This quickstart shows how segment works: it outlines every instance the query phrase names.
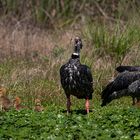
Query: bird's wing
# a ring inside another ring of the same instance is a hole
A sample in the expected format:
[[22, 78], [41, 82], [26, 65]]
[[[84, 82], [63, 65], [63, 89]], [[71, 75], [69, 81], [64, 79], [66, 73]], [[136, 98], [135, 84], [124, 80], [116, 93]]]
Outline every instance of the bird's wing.
[[93, 83], [93, 79], [91, 71], [89, 67], [85, 65], [81, 65], [80, 72], [82, 78], [83, 76], [85, 80], [90, 83]]
[[108, 84], [102, 92], [102, 99], [106, 98], [107, 97], [115, 91], [118, 91], [128, 88], [129, 85], [136, 80], [140, 79], [140, 72], [122, 72], [124, 73], [120, 73], [112, 82]]
[[129, 72], [134, 71], [140, 71], [140, 66], [118, 66], [116, 69], [116, 71], [121, 72], [119, 73], [126, 71], [131, 71]]
[[66, 65], [67, 64], [63, 65], [62, 65], [60, 69], [60, 78], [62, 86], [62, 88], [65, 84], [66, 70], [65, 72]]
[[[138, 92], [136, 93], [140, 92], [140, 80], [137, 80], [135, 81], [131, 84], [130, 84], [128, 88], [129, 92], [134, 93]], [[139, 96], [140, 96], [140, 95], [139, 94]]]

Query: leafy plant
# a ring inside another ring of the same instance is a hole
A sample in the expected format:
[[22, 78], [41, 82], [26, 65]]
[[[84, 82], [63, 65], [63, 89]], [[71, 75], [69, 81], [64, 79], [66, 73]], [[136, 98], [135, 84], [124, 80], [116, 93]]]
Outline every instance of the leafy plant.
[[102, 140], [111, 139], [137, 139], [139, 136], [139, 128], [140, 124], [138, 119], [140, 116], [139, 109], [135, 108], [127, 107], [125, 108], [121, 105], [118, 106], [117, 104], [115, 105], [106, 107], [102, 109], [98, 108], [89, 114], [89, 116], [84, 115], [80, 114], [77, 112], [73, 112], [71, 116], [67, 116], [60, 107], [50, 105], [51, 109], [47, 109], [43, 112], [35, 112], [31, 110], [22, 110], [17, 112], [17, 111], [12, 110], [8, 112], [2, 113], [1, 112], [0, 122], [1, 126], [0, 131], [0, 138], [3, 139], [104, 139]]

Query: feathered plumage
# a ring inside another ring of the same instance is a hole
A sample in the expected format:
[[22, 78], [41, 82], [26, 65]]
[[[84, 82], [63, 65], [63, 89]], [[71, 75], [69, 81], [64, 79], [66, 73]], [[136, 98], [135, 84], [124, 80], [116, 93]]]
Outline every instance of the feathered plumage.
[[135, 98], [136, 97], [139, 101], [140, 99], [140, 80], [137, 80], [135, 81], [131, 84], [127, 87], [129, 88], [116, 92], [116, 91], [111, 94], [110, 97], [112, 100], [115, 99], [119, 98], [123, 96], [132, 96], [130, 97]]
[[67, 112], [70, 112], [70, 95], [73, 95], [80, 99], [87, 99], [86, 104], [87, 114], [89, 111], [89, 104], [88, 100], [91, 99], [92, 99], [93, 87], [93, 80], [91, 72], [88, 66], [84, 65], [83, 66], [80, 62], [80, 49], [82, 49], [82, 43], [81, 39], [77, 37], [75, 40], [75, 47], [74, 52], [71, 56], [71, 57], [68, 62], [69, 63], [64, 64], [60, 69], [60, 73], [61, 83], [67, 97]]
[[[116, 71], [120, 72], [119, 73], [127, 71], [131, 72], [135, 72], [140, 71], [140, 66], [125, 66], [121, 65], [123, 66], [118, 66], [116, 69]], [[134, 105], [138, 102], [139, 102], [140, 99], [137, 97], [132, 97], [133, 102], [132, 105]]]
[[21, 101], [22, 103], [21, 99], [21, 97], [20, 99], [17, 95], [17, 98], [16, 96], [13, 102], [13, 105], [15, 109], [15, 110], [19, 111], [18, 110], [24, 109], [28, 109], [28, 107], [26, 106], [21, 105]]
[[102, 105], [100, 106], [104, 106], [111, 102], [114, 99], [119, 98], [123, 96], [130, 96], [134, 97], [136, 96], [135, 92], [127, 92], [132, 90], [132, 87], [134, 87], [134, 84], [138, 83], [136, 81], [140, 79], [140, 72], [129, 72], [125, 71], [127, 72], [120, 73], [112, 82], [108, 84], [102, 92], [101, 99], [102, 97]]
[[40, 112], [44, 110], [44, 108], [41, 103], [41, 100], [39, 99], [35, 99], [35, 105], [34, 110], [38, 112]]
[[12, 104], [11, 103], [11, 102], [7, 96], [6, 93], [7, 92], [5, 88], [4, 87], [0, 87], [0, 111], [6, 111], [10, 109]]
[[116, 71], [121, 72], [119, 73], [126, 71], [132, 72], [133, 71], [140, 71], [140, 66], [118, 66], [116, 69]]

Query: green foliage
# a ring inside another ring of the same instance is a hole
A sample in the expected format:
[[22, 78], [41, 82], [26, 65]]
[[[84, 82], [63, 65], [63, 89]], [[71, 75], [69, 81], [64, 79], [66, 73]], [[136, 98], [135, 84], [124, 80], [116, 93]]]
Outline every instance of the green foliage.
[[123, 139], [135, 139], [139, 138], [140, 134], [140, 123], [139, 121], [140, 113], [139, 109], [127, 107], [125, 109], [122, 105], [120, 106], [110, 106], [103, 108], [97, 108], [87, 116], [88, 115], [84, 115], [77, 111], [73, 111], [72, 115], [67, 116], [66, 113], [63, 113], [63, 109], [59, 107], [50, 105], [48, 109], [43, 112], [35, 112], [30, 110], [26, 110], [16, 111], [12, 110], [8, 112], [1, 113], [0, 122], [1, 126], [0, 131], [0, 139], [58, 139], [67, 139], [71, 140], [74, 139], [99, 139], [103, 140], [110, 139], [118, 140]]

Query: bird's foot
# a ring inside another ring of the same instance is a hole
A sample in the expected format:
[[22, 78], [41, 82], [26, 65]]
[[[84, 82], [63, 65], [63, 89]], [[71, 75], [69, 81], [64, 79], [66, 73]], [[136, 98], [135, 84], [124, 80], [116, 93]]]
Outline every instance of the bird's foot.
[[71, 111], [70, 110], [68, 111], [67, 109], [67, 115], [70, 115]]

